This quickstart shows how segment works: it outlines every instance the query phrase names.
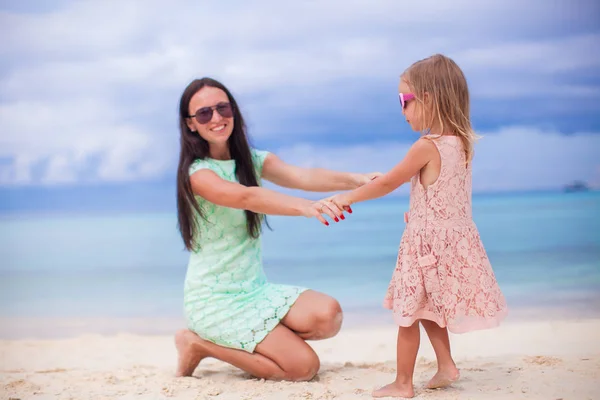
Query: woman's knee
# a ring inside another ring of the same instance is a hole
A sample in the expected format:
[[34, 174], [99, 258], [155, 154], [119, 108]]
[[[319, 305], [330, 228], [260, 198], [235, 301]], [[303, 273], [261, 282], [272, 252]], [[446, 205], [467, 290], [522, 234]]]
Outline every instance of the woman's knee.
[[321, 338], [329, 338], [335, 336], [340, 331], [343, 320], [343, 314], [342, 309], [338, 301], [332, 298], [331, 298], [321, 306], [317, 314], [317, 322], [319, 326], [318, 332], [324, 337]]
[[320, 368], [320, 361], [315, 352], [311, 350], [304, 351], [301, 357], [295, 357], [295, 359], [290, 361], [290, 367], [285, 368], [286, 380], [295, 382], [306, 381], [310, 381], [318, 372]]

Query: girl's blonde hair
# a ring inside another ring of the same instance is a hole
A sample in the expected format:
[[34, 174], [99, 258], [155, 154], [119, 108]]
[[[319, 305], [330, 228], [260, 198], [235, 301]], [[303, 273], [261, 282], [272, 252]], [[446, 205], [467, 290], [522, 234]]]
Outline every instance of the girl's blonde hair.
[[[450, 132], [461, 138], [465, 152], [467, 163], [472, 160], [474, 143], [479, 138], [473, 130], [470, 119], [470, 102], [467, 82], [464, 74], [458, 65], [450, 58], [440, 54], [436, 54], [432, 56], [414, 63], [402, 74], [402, 78], [407, 82], [417, 100], [421, 103], [424, 120], [429, 122], [424, 125], [430, 128], [437, 122], [441, 129], [441, 133]], [[427, 92], [429, 100], [425, 100]]]

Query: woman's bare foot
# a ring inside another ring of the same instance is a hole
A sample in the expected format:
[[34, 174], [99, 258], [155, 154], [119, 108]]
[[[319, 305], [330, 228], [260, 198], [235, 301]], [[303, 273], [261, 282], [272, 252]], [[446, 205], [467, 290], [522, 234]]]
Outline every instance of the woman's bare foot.
[[412, 398], [414, 397], [414, 389], [411, 383], [403, 384], [394, 382], [372, 392], [372, 396], [376, 398], [389, 397]]
[[435, 389], [444, 388], [449, 386], [455, 382], [460, 378], [460, 374], [459, 370], [455, 367], [451, 368], [443, 369], [438, 369], [437, 373], [433, 376], [431, 380], [427, 383], [426, 388], [429, 389]]
[[202, 345], [202, 339], [200, 338], [194, 333], [186, 329], [178, 331], [175, 336], [175, 343], [178, 353], [178, 365], [176, 373], [177, 377], [191, 376], [196, 368], [202, 360], [208, 356], [208, 354]]

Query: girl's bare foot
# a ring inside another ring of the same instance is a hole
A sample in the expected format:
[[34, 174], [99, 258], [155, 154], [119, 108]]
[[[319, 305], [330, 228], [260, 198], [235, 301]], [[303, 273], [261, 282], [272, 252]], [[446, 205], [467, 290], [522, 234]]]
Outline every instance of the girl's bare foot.
[[402, 384], [400, 383], [394, 382], [372, 392], [372, 396], [376, 398], [389, 397], [412, 398], [414, 397], [414, 389], [411, 383]]
[[429, 389], [435, 389], [444, 388], [449, 386], [455, 382], [460, 378], [460, 374], [459, 370], [455, 367], [451, 368], [443, 369], [438, 369], [437, 373], [433, 376], [431, 380], [427, 383], [426, 388]]
[[202, 345], [202, 339], [200, 338], [194, 333], [188, 330], [179, 330], [175, 336], [175, 343], [178, 353], [178, 365], [176, 373], [177, 377], [191, 376], [196, 368], [202, 360], [208, 356], [208, 354]]

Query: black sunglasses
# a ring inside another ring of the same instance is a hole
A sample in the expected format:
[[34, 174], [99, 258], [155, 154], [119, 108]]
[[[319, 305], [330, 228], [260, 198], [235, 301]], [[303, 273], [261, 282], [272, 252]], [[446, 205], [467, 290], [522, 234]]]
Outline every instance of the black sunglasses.
[[214, 106], [210, 107], [205, 107], [201, 108], [196, 111], [195, 115], [189, 115], [186, 117], [191, 118], [195, 117], [196, 121], [200, 124], [206, 124], [212, 120], [214, 109], [224, 118], [229, 118], [233, 117], [233, 112], [231, 104], [226, 102], [221, 102]]

